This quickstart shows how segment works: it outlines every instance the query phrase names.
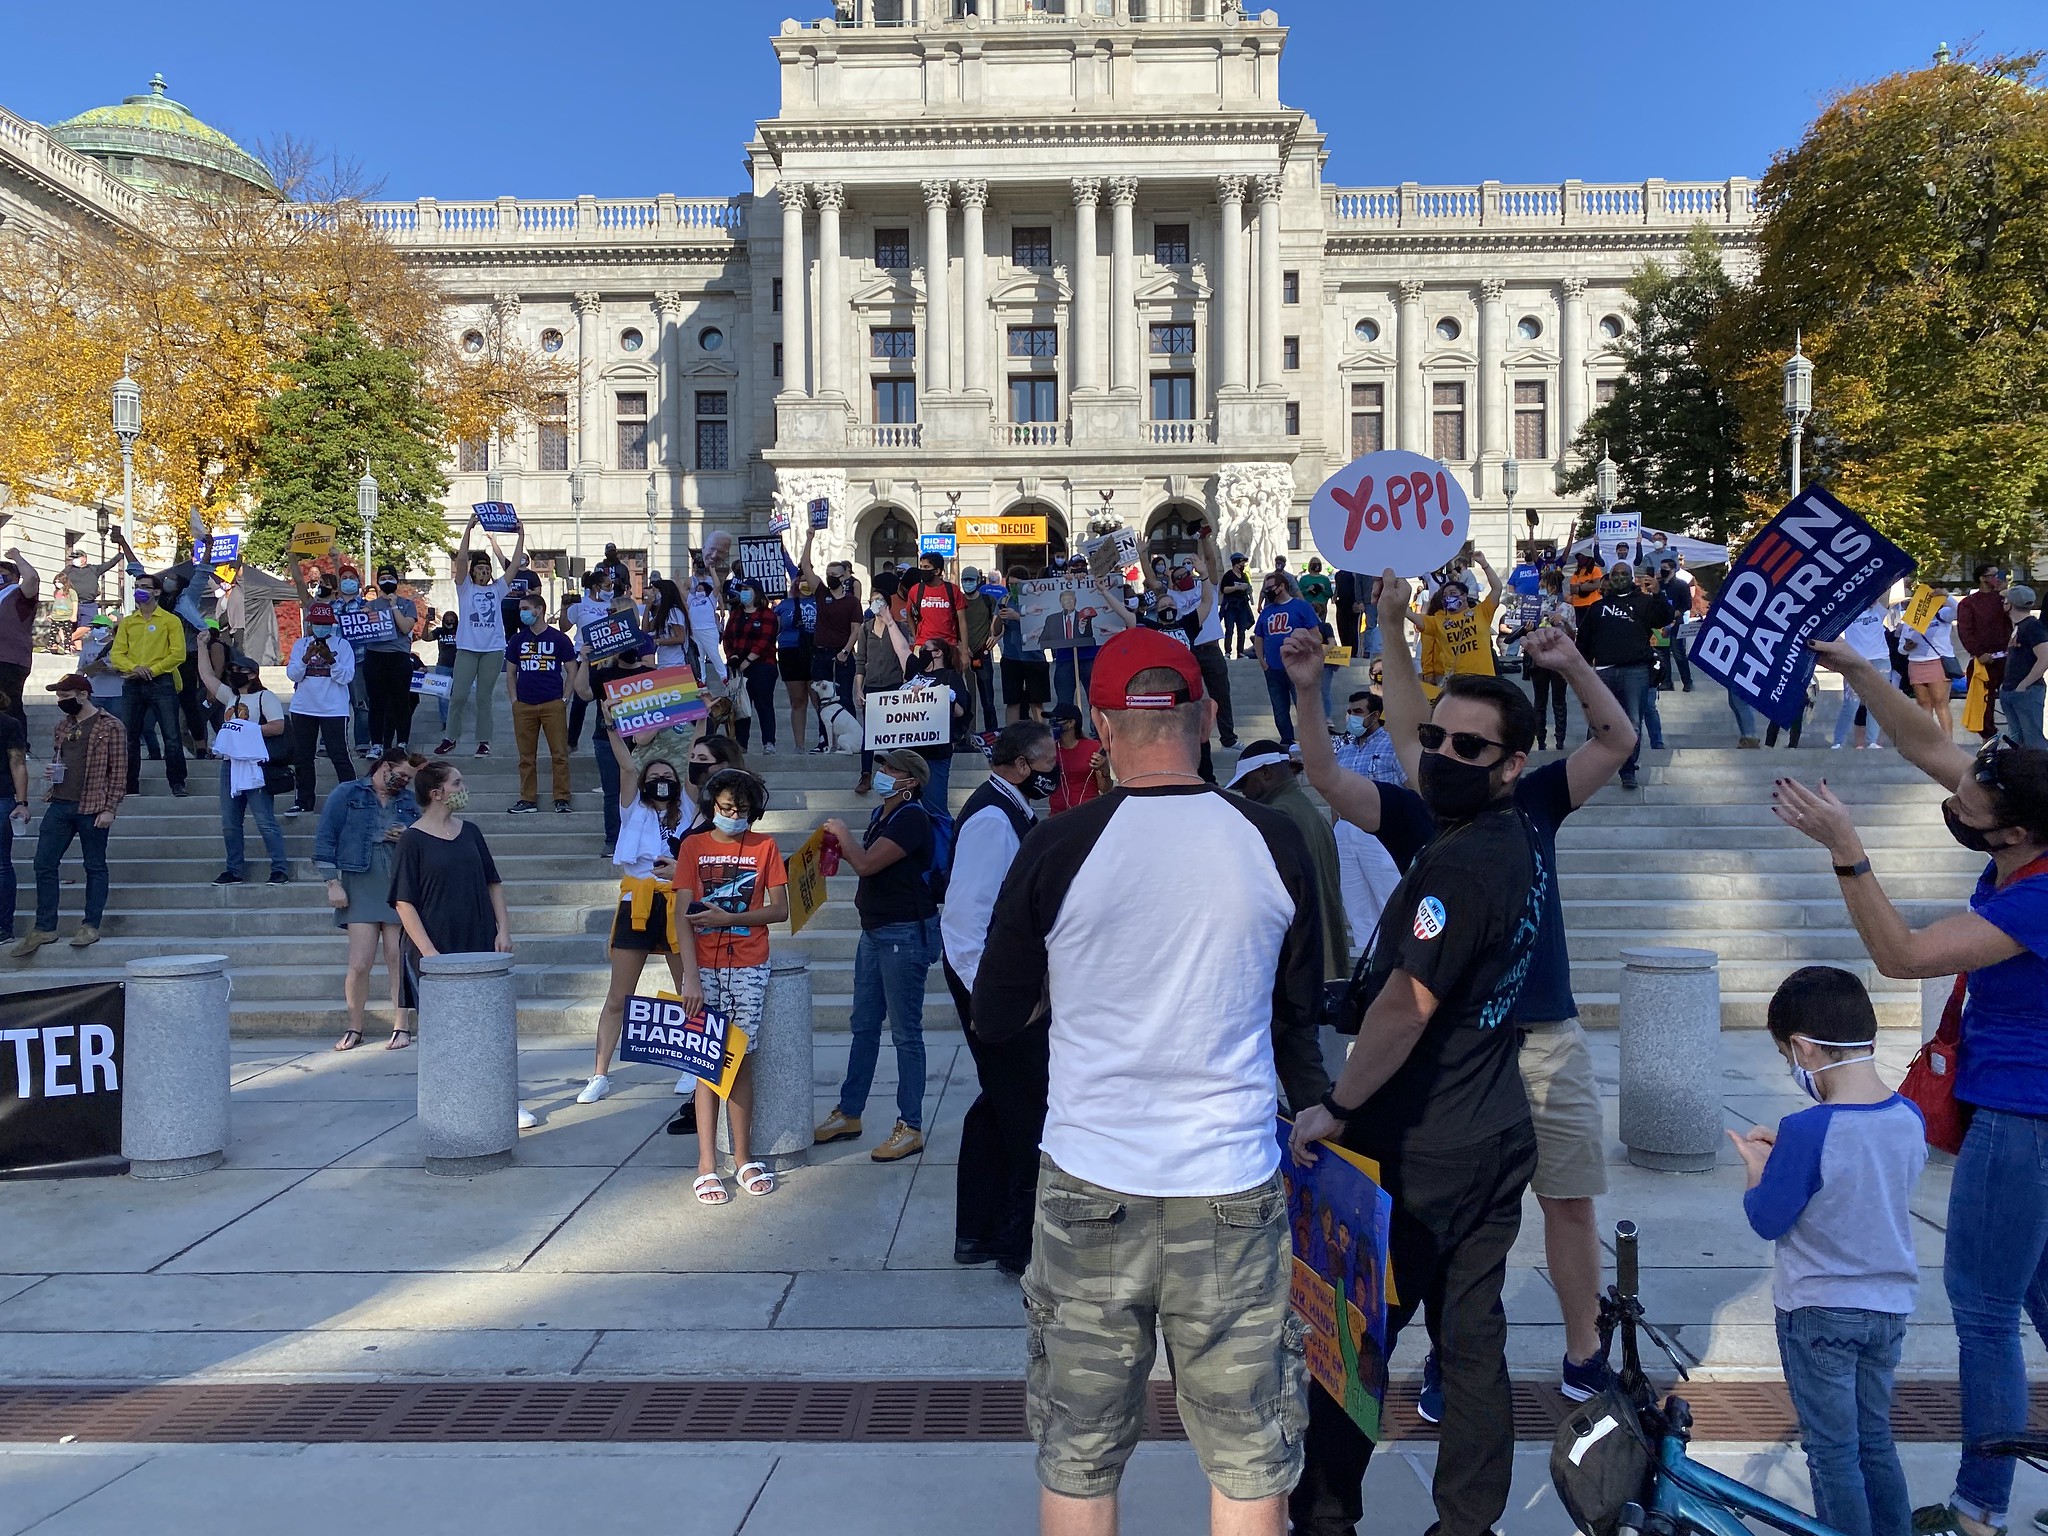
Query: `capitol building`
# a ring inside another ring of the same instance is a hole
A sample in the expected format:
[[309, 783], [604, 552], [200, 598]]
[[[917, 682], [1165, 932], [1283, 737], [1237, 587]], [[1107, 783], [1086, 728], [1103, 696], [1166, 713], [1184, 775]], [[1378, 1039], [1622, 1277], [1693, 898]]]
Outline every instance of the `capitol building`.
[[[1170, 550], [1204, 517], [1257, 562], [1312, 554], [1306, 507], [1322, 478], [1362, 452], [1402, 446], [1443, 460], [1471, 494], [1474, 536], [1500, 561], [1522, 537], [1563, 540], [1581, 504], [1556, 490], [1575, 431], [1618, 374], [1626, 279], [1646, 259], [1673, 259], [1696, 224], [1712, 230], [1733, 270], [1745, 270], [1756, 217], [1753, 181], [1341, 186], [1325, 182], [1326, 140], [1307, 111], [1284, 103], [1281, 65], [1291, 34], [1278, 14], [1216, 0], [824, 0], [835, 16], [783, 23], [773, 38], [781, 99], [744, 148], [752, 185], [739, 194], [440, 199], [370, 205], [368, 217], [445, 292], [452, 345], [479, 350], [500, 331], [574, 367], [539, 419], [498, 440], [450, 444], [451, 510], [497, 493], [518, 505], [536, 556], [595, 556], [607, 540], [656, 569], [673, 571], [710, 528], [765, 529], [776, 512], [832, 501], [827, 553], [865, 564], [915, 556], [918, 534], [952, 527], [970, 564], [1063, 551], [1106, 508]], [[160, 82], [148, 93], [46, 128], [0, 112], [0, 221], [130, 221], [147, 200], [227, 178], [268, 187], [260, 164], [173, 100]], [[33, 527], [25, 549], [67, 534]], [[1349, 41], [1302, 31], [1309, 48]]]

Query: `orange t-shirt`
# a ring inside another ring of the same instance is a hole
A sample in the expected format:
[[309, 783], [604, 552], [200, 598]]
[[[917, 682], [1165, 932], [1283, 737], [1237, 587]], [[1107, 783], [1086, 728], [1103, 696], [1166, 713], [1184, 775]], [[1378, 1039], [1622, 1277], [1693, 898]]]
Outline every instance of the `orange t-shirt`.
[[[772, 836], [750, 832], [733, 842], [724, 841], [711, 831], [703, 831], [683, 839], [677, 853], [673, 887], [680, 895], [729, 912], [742, 912], [764, 906], [771, 892], [788, 884], [785, 863]], [[736, 927], [698, 930], [695, 942], [699, 967], [747, 968], [769, 963], [769, 933], [765, 922]]]

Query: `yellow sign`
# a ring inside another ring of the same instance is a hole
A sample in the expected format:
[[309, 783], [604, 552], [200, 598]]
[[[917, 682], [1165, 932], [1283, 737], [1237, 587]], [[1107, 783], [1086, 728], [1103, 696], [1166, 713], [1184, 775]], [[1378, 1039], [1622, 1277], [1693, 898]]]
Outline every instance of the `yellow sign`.
[[1922, 582], [1916, 586], [1904, 609], [1902, 623], [1924, 635], [1947, 600], [1946, 594]]
[[1338, 667], [1349, 665], [1352, 660], [1352, 648], [1334, 645], [1325, 647], [1324, 665]]
[[295, 556], [318, 559], [332, 552], [336, 530], [333, 525], [315, 522], [301, 522], [295, 525], [289, 552]]
[[1024, 543], [1044, 543], [1048, 537], [1048, 519], [1043, 516], [988, 518], [960, 517], [956, 523], [956, 533], [961, 542]]
[[827, 882], [822, 870], [822, 858], [825, 833], [821, 827], [814, 832], [786, 862], [789, 892], [791, 933], [799, 933], [827, 899]]

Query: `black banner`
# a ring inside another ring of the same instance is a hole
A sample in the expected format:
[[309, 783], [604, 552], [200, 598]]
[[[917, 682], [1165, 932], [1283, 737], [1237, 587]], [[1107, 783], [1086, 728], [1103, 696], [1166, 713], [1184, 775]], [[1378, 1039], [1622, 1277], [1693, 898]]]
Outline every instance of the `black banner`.
[[109, 982], [0, 995], [0, 1179], [72, 1177], [126, 1173], [129, 1164], [121, 1155], [124, 991], [121, 983]]

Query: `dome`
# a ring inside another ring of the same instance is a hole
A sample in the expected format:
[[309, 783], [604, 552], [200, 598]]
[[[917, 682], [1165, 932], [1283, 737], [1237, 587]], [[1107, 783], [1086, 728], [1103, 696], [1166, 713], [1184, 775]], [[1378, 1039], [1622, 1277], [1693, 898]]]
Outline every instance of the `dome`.
[[198, 120], [184, 105], [168, 97], [162, 75], [153, 76], [148, 93], [128, 96], [117, 106], [97, 107], [50, 127], [51, 137], [80, 154], [99, 161], [123, 180], [147, 192], [220, 192], [235, 184], [276, 196], [275, 182], [261, 162], [220, 131]]

